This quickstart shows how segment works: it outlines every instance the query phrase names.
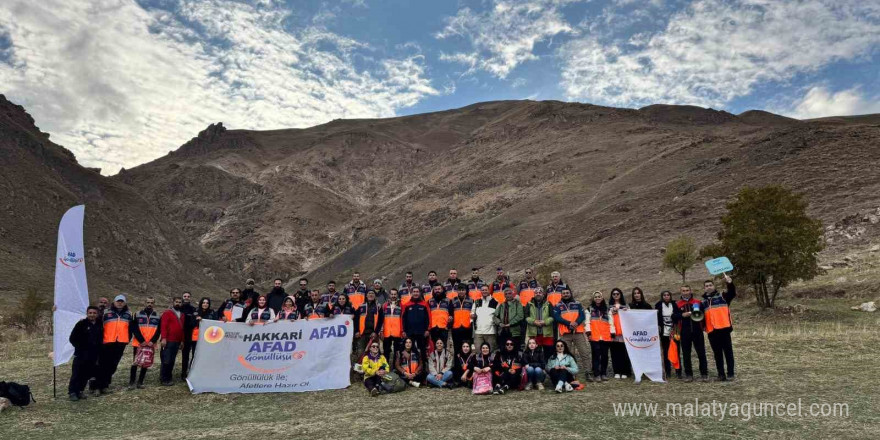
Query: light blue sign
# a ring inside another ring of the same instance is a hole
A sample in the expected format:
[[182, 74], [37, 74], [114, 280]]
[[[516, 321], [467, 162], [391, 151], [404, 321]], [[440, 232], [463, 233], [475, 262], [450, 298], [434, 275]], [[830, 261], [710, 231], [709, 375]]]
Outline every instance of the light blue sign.
[[727, 257], [720, 257], [704, 262], [710, 274], [717, 275], [725, 272], [729, 272], [734, 269], [733, 265]]

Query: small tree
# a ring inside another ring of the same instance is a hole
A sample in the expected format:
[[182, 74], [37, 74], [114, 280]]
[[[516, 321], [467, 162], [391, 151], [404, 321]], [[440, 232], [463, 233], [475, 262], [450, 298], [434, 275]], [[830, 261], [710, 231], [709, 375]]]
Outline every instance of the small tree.
[[35, 288], [27, 288], [25, 296], [19, 304], [18, 309], [11, 315], [9, 323], [24, 329], [29, 333], [35, 331], [39, 324], [39, 319], [44, 313], [47, 307], [47, 303], [39, 294]]
[[665, 254], [663, 258], [663, 266], [673, 270], [681, 276], [683, 285], [686, 281], [686, 273], [698, 260], [698, 250], [694, 240], [689, 237], [683, 235], [672, 240], [667, 244]]
[[701, 253], [705, 257], [728, 256], [735, 265], [734, 274], [740, 279], [752, 285], [759, 305], [765, 308], [774, 307], [779, 290], [796, 280], [810, 280], [818, 274], [817, 254], [824, 248], [822, 222], [806, 215], [807, 202], [803, 200], [803, 196], [781, 186], [772, 185], [760, 188], [744, 187], [726, 207], [728, 211], [721, 219], [722, 227], [717, 236], [720, 242], [706, 247]]

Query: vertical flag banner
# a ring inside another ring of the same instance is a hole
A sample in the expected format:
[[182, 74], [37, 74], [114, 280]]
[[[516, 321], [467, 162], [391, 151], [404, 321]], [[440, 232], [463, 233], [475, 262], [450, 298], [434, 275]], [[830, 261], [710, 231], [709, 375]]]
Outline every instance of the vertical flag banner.
[[664, 382], [660, 337], [659, 332], [657, 310], [627, 310], [619, 313], [625, 344], [631, 362], [636, 384], [641, 381], [642, 374], [646, 375], [650, 380], [657, 382]]
[[353, 332], [352, 316], [338, 315], [334, 317], [309, 320], [285, 321], [253, 326], [235, 322], [203, 321], [192, 368], [187, 377], [189, 388], [195, 394], [206, 392], [235, 393], [301, 392], [344, 388], [350, 385], [351, 351]]
[[86, 277], [85, 257], [83, 239], [84, 205], [78, 205], [69, 209], [62, 218], [59, 226], [56, 257], [55, 264], [54, 303], [57, 308], [53, 314], [53, 322], [54, 334], [53, 338], [54, 366], [62, 365], [70, 359], [74, 352], [74, 348], [69, 342], [70, 333], [77, 322], [86, 317], [86, 310], [89, 304], [89, 298]]

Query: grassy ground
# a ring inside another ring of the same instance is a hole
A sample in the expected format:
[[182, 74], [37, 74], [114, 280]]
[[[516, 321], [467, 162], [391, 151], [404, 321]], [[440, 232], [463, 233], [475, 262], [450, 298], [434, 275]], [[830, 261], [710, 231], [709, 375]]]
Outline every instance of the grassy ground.
[[[485, 438], [502, 436], [512, 438], [733, 438], [876, 438], [876, 429], [880, 424], [880, 389], [878, 359], [880, 353], [875, 334], [880, 314], [849, 311], [849, 306], [876, 299], [880, 275], [876, 270], [862, 270], [855, 276], [843, 269], [808, 284], [797, 285], [780, 299], [780, 306], [801, 305], [797, 310], [785, 308], [770, 312], [760, 311], [746, 295], [734, 307], [734, 345], [739, 379], [732, 383], [683, 383], [674, 379], [668, 384], [643, 383], [639, 385], [623, 380], [587, 386], [584, 391], [561, 395], [550, 392], [514, 392], [504, 396], [473, 396], [462, 390], [409, 390], [395, 395], [370, 398], [358, 382], [346, 390], [299, 394], [231, 395], [191, 395], [183, 383], [171, 388], [157, 387], [157, 369], [148, 373], [148, 389], [130, 392], [119, 389], [113, 394], [76, 403], [65, 400], [69, 366], [58, 368], [59, 399], [52, 400], [52, 369], [46, 354], [50, 349], [49, 338], [2, 343], [0, 347], [0, 379], [30, 383], [38, 402], [23, 410], [13, 409], [0, 413], [0, 439], [123, 438], [134, 436], [153, 439], [244, 438]], [[667, 402], [687, 404], [697, 398], [702, 402], [747, 403], [803, 403], [804, 416], [798, 417], [692, 417], [662, 415]], [[660, 403], [657, 416], [615, 417], [613, 403]], [[806, 414], [811, 403], [846, 403], [849, 417], [811, 417]], [[127, 367], [116, 376], [116, 387], [127, 379]], [[715, 368], [709, 353], [710, 372]]]

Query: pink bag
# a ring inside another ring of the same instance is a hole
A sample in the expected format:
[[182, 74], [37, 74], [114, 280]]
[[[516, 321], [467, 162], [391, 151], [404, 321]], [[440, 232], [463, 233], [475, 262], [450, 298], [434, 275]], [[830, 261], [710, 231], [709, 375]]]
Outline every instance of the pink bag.
[[482, 373], [478, 373], [474, 372], [472, 393], [476, 395], [486, 394], [490, 394], [492, 391], [492, 378], [490, 372]]
[[154, 359], [154, 351], [152, 347], [145, 346], [141, 346], [137, 348], [137, 353], [135, 357], [134, 365], [147, 369], [151, 367], [153, 363]]

